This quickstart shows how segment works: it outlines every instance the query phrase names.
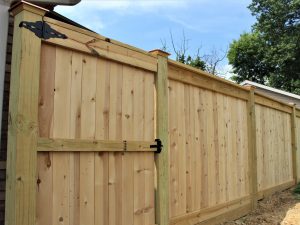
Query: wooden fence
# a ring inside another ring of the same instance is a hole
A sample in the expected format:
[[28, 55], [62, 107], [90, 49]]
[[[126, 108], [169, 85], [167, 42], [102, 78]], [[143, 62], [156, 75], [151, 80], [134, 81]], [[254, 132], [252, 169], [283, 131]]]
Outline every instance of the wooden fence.
[[[290, 187], [300, 180], [300, 157], [296, 150], [300, 148], [300, 112], [295, 107], [255, 93], [255, 89], [241, 86], [169, 59], [167, 54], [159, 50], [148, 53], [65, 23], [49, 18], [47, 10], [22, 2], [14, 6], [11, 10], [15, 17], [11, 81], [6, 198], [6, 225], [50, 225], [54, 224], [75, 225], [158, 225], [213, 224], [242, 216], [254, 209], [258, 200], [276, 191]], [[42, 20], [61, 34], [67, 35], [65, 39], [59, 37], [47, 39], [37, 37], [25, 24]], [[160, 138], [164, 146], [162, 152], [155, 154], [157, 150], [155, 138]]]
[[[170, 189], [170, 224], [197, 224], [203, 222], [203, 224], [216, 223], [241, 216], [251, 211], [255, 206], [257, 200], [276, 191], [284, 189], [295, 184], [294, 158], [296, 159], [294, 144], [298, 143], [299, 136], [294, 128], [296, 120], [296, 109], [291, 105], [276, 101], [268, 97], [255, 93], [255, 89], [238, 86], [173, 61], [169, 60], [168, 66], [169, 88], [169, 121]], [[300, 123], [300, 118], [297, 117], [297, 122]]]

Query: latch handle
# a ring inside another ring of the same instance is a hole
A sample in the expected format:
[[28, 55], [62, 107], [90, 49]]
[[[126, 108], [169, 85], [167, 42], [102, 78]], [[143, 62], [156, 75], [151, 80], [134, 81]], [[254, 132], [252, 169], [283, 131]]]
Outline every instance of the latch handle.
[[157, 154], [161, 153], [163, 147], [162, 142], [160, 139], [155, 139], [155, 142], [158, 144], [154, 145], [150, 145], [150, 148], [156, 148], [157, 149], [155, 153], [159, 153]]

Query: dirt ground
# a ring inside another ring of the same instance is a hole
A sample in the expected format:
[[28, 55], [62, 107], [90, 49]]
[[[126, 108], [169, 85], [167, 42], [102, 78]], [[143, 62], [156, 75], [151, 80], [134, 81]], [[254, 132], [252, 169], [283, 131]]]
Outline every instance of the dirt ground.
[[224, 223], [223, 225], [300, 225], [300, 196], [293, 194], [294, 187], [290, 189], [282, 192], [276, 193], [273, 195], [260, 201], [259, 202], [257, 210], [246, 216], [237, 220]]

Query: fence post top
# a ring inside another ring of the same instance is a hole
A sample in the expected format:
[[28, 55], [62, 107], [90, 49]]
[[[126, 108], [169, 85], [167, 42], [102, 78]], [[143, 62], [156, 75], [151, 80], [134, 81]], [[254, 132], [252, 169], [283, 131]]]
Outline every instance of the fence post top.
[[18, 14], [23, 11], [28, 11], [41, 16], [44, 16], [49, 10], [33, 4], [23, 0], [18, 2], [14, 4], [13, 4], [9, 10], [10, 13], [14, 16]]
[[158, 49], [155, 49], [148, 52], [151, 54], [156, 56], [160, 55], [159, 56], [167, 57], [171, 55], [171, 54], [162, 50]]
[[244, 85], [244, 87], [245, 87], [249, 90], [255, 90], [257, 88], [255, 86], [247, 84], [248, 85]]

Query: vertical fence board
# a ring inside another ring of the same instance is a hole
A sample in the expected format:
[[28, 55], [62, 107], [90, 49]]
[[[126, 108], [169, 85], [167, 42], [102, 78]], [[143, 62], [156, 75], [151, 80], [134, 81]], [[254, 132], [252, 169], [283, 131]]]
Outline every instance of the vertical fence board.
[[[55, 83], [54, 104], [54, 111], [53, 134], [53, 138], [70, 138], [70, 107], [71, 91], [70, 93], [71, 85], [72, 61], [72, 52], [68, 50], [62, 49], [57, 49], [56, 52]], [[68, 224], [70, 223], [70, 211], [69, 207], [70, 201], [70, 175], [71, 177], [70, 168], [70, 153], [61, 153], [59, 154], [53, 154], [53, 224], [57, 224], [61, 223]]]
[[[95, 122], [96, 90], [96, 83], [97, 59], [93, 57], [88, 56], [84, 56], [82, 60], [82, 76], [81, 99], [81, 121], [80, 125], [81, 131], [81, 138], [86, 139], [95, 139]], [[94, 159], [94, 153], [90, 152], [91, 153], [80, 153], [80, 217], [80, 224], [85, 225], [93, 225], [95, 216], [94, 206], [95, 180], [94, 168], [95, 164]]]
[[[48, 46], [42, 45], [41, 56], [41, 69], [40, 80], [39, 103], [39, 133], [40, 137], [53, 137], [53, 107], [54, 101], [53, 101], [55, 81], [55, 69], [56, 48], [52, 46]], [[37, 171], [38, 179], [40, 182], [37, 188], [37, 208], [36, 206], [37, 214], [37, 224], [53, 225], [52, 224], [53, 197], [50, 193], [52, 193], [52, 178], [53, 174], [52, 157], [52, 153], [42, 153], [38, 155], [37, 161]], [[44, 210], [41, 206], [47, 204], [49, 205], [48, 210]]]
[[[70, 138], [80, 138], [81, 132], [81, 109], [82, 99], [81, 92], [77, 92], [82, 88], [82, 55], [76, 52], [72, 52], [72, 59], [71, 78], [71, 82], [70, 113]], [[69, 204], [70, 210], [70, 224], [79, 225], [80, 223], [80, 214], [78, 213], [80, 209], [80, 184], [79, 186], [80, 178], [80, 153], [69, 153], [70, 161], [70, 206]]]
[[296, 157], [297, 173], [297, 182], [300, 182], [300, 111], [298, 110], [296, 110], [296, 113], [298, 113], [299, 117], [297, 115], [295, 119], [296, 127], [296, 135], [295, 135], [297, 140], [296, 141], [296, 147], [297, 145], [296, 153]]

